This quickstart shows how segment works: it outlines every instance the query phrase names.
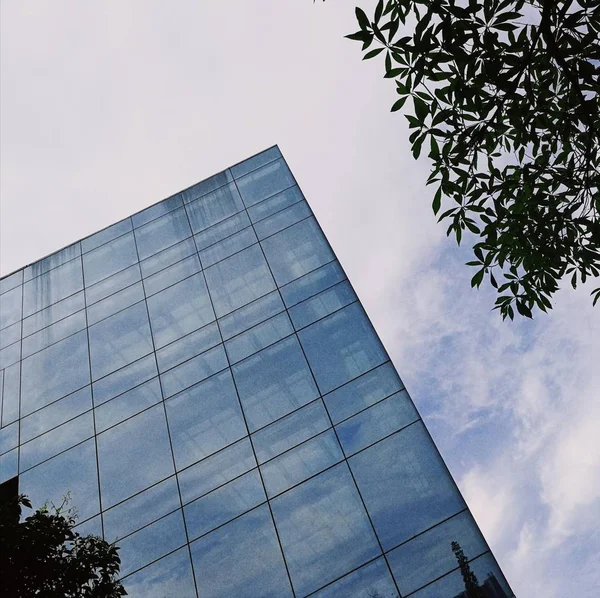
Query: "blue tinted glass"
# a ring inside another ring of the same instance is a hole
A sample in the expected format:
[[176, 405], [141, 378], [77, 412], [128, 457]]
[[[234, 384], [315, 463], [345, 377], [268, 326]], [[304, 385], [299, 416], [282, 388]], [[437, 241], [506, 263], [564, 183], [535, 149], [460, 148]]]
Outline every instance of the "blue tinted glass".
[[225, 345], [229, 358], [230, 363], [235, 363], [293, 333], [293, 328], [287, 313], [282, 313], [274, 317], [227, 341]]
[[12, 324], [17, 322], [21, 319], [22, 297], [23, 288], [19, 286], [1, 295], [0, 296], [0, 328], [4, 328]]
[[188, 548], [184, 547], [144, 568], [121, 581], [126, 589], [128, 598], [164, 598], [168, 596], [179, 598], [196, 598], [196, 594]]
[[167, 413], [177, 468], [181, 469], [239, 439], [247, 434], [234, 385], [228, 370], [190, 388], [166, 402]]
[[158, 374], [154, 355], [149, 355], [129, 365], [98, 381], [93, 383], [94, 403], [97, 406], [110, 399], [154, 377]]
[[378, 555], [380, 551], [365, 511], [346, 465], [342, 463], [273, 500], [271, 506], [294, 587], [298, 595], [306, 595]]
[[50, 306], [23, 320], [23, 336], [27, 336], [68, 316], [85, 308], [84, 292], [82, 291]]
[[216, 323], [212, 323], [185, 336], [157, 351], [156, 355], [161, 373], [199, 354], [220, 343], [219, 329]]
[[1, 279], [0, 280], [0, 293], [4, 293], [8, 291], [21, 284], [23, 280], [23, 270], [20, 270], [12, 274]]
[[151, 296], [172, 285], [201, 271], [200, 262], [197, 255], [192, 255], [184, 259], [149, 277], [144, 280], [144, 287], [147, 295]]
[[1, 330], [0, 331], [0, 348], [6, 347], [20, 340], [21, 338], [21, 322], [17, 322]]
[[[158, 405], [98, 435], [97, 439], [103, 507], [107, 508], [128, 497], [171, 475], [174, 471], [163, 406]], [[136, 467], [131, 467], [131, 463], [135, 463]]]
[[200, 251], [245, 228], [249, 227], [251, 223], [246, 212], [240, 212], [205, 230], [195, 235], [195, 239], [198, 251]]
[[268, 217], [304, 199], [302, 194], [296, 185], [266, 200], [252, 206], [248, 209], [248, 213], [251, 219], [255, 223]]
[[277, 284], [281, 286], [331, 261], [335, 257], [328, 244], [315, 219], [311, 217], [283, 230], [276, 234], [265, 239], [261, 243]]
[[183, 504], [205, 494], [255, 467], [256, 463], [249, 438], [245, 438], [232, 445], [182, 471], [178, 474]]
[[336, 429], [340, 441], [346, 455], [350, 455], [387, 436], [402, 427], [416, 421], [419, 417], [406, 391], [402, 391], [339, 424]]
[[1, 350], [0, 351], [0, 369], [3, 369], [19, 361], [21, 356], [21, 343], [17, 342]]
[[53, 401], [87, 385], [90, 381], [88, 347], [86, 331], [81, 331], [23, 360], [22, 365], [23, 369], [21, 398], [22, 408], [21, 414], [26, 415]]
[[472, 517], [468, 512], [463, 512], [395, 549], [388, 554], [389, 563], [403, 595], [413, 592], [426, 584], [456, 568], [457, 561], [452, 549], [452, 542], [458, 542], [468, 558], [473, 558], [489, 550]]
[[90, 439], [20, 475], [19, 490], [30, 497], [34, 509], [52, 503], [58, 506], [62, 504], [65, 497], [69, 495], [69, 502], [67, 507], [75, 507], [80, 521], [99, 513], [98, 481], [94, 440]]
[[231, 167], [231, 172], [234, 177], [238, 178], [264, 165], [281, 157], [281, 154], [278, 147], [275, 146]]
[[359, 303], [354, 303], [300, 331], [298, 335], [305, 351], [318, 385], [322, 393], [326, 393], [373, 368], [388, 359], [384, 349]]
[[140, 268], [137, 263], [113, 275], [94, 285], [88, 286], [86, 285], [85, 294], [87, 305], [89, 306], [141, 280]]
[[[5, 426], [14, 421], [19, 417], [19, 397], [21, 381], [21, 363], [19, 362], [9, 367], [4, 370], [2, 400], [2, 426]], [[22, 395], [21, 404], [22, 415], [26, 415], [32, 408], [26, 404], [31, 402], [31, 396]], [[35, 396], [38, 400], [42, 394], [41, 392]], [[27, 370], [31, 371], [32, 367]]]
[[76, 243], [26, 267], [24, 271], [24, 280], [27, 281], [71, 260], [81, 255], [81, 250], [80, 243]]
[[[102, 523], [100, 514], [85, 521], [74, 526], [74, 531], [82, 536], [92, 535], [102, 537]], [[79, 519], [75, 520], [79, 522]]]
[[[19, 439], [19, 425], [16, 421], [12, 424], [7, 426], [0, 429], [0, 454], [4, 453], [14, 448], [18, 445]], [[1, 377], [0, 382], [1, 384]]]
[[338, 423], [357, 412], [402, 389], [403, 385], [391, 362], [387, 362], [337, 389], [324, 397], [328, 410], [334, 423]]
[[132, 305], [144, 299], [144, 293], [141, 282], [126, 288], [87, 308], [88, 325], [91, 325]]
[[208, 247], [200, 252], [200, 259], [204, 268], [206, 268], [213, 264], [226, 258], [250, 246], [258, 241], [257, 237], [252, 228], [248, 228], [236, 233], [217, 243]]
[[0, 456], [0, 483], [1, 483], [18, 475], [18, 450], [16, 448]]
[[183, 206], [183, 202], [180, 195], [174, 195], [132, 216], [133, 226], [138, 227]]
[[388, 550], [463, 509], [465, 505], [421, 422], [418, 422], [348, 459], [351, 468], [384, 549]]
[[285, 309], [279, 293], [275, 291], [235, 311], [219, 320], [219, 326], [224, 339], [226, 340], [263, 321], [281, 312]]
[[283, 159], [279, 159], [264, 166], [248, 174], [237, 179], [237, 184], [243, 199], [245, 205], [250, 206], [271, 196], [295, 184], [295, 181]]
[[332, 261], [321, 267], [286, 285], [281, 288], [281, 292], [286, 305], [290, 307], [330, 287], [346, 278], [344, 273], [341, 267], [337, 261]]
[[243, 475], [198, 499], [184, 507], [185, 518], [190, 539], [196, 538], [225, 523], [256, 506], [267, 501], [258, 471], [255, 469]]
[[197, 575], [198, 594], [204, 598], [221, 598], [225, 596], [240, 598], [284, 598], [292, 596], [287, 577], [284, 563], [268, 508], [265, 504], [190, 544], [195, 571], [210, 571], [210, 575]]
[[126, 575], [180, 547], [186, 542], [185, 530], [181, 511], [179, 510], [119, 541], [119, 555], [121, 559], [120, 575]]
[[312, 213], [306, 202], [302, 201], [291, 206], [265, 219], [255, 223], [254, 227], [257, 235], [261, 240], [282, 230], [312, 215]]
[[234, 179], [228, 169], [215, 175], [196, 184], [181, 192], [184, 202], [188, 203], [208, 193], [226, 185]]
[[119, 222], [106, 228], [99, 232], [86, 238], [81, 241], [82, 251], [87, 252], [127, 232], [132, 230], [131, 218], [127, 218]]
[[153, 348], [145, 303], [139, 303], [96, 324], [89, 327], [90, 353], [93, 379], [97, 379], [134, 361], [151, 352]]
[[260, 248], [255, 245], [208, 268], [205, 272], [208, 285], [214, 304], [217, 316], [220, 317], [240, 307], [275, 289], [276, 287]]
[[235, 184], [231, 183], [227, 185], [209, 193], [187, 204], [186, 208], [193, 232], [197, 233], [225, 219], [239, 211], [243, 210], [243, 205]]
[[110, 276], [123, 269], [134, 264], [138, 261], [134, 237], [132, 233], [128, 233], [88, 253], [84, 254], [83, 259], [86, 286], [91, 285]]
[[156, 348], [161, 347], [211, 322], [215, 319], [204, 279], [202, 274], [197, 274], [148, 298], [148, 306]]
[[262, 465], [261, 469], [266, 489], [270, 497], [277, 495], [291, 487], [337, 463], [343, 459], [343, 454], [333, 431], [329, 430], [284, 453], [272, 460]]
[[135, 229], [134, 233], [140, 260], [144, 259], [191, 236], [191, 232], [186, 213], [184, 208], [180, 208], [147, 224]]
[[86, 327], [86, 316], [84, 311], [80, 311], [70, 316], [23, 339], [22, 348], [22, 357], [24, 358], [81, 330]]
[[188, 238], [140, 262], [140, 266], [144, 277], [147, 278], [169, 266], [176, 263], [189, 256], [196, 254], [196, 249], [193, 238]]
[[294, 335], [233, 366], [233, 372], [248, 424], [251, 432], [287, 414], [317, 397], [318, 393], [296, 337]]

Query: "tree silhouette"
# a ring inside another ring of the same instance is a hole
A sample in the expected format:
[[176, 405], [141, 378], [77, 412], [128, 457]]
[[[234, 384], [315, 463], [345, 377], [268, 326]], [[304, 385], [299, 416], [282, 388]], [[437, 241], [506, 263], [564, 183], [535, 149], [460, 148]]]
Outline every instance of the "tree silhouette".
[[454, 541], [451, 544], [452, 550], [457, 560], [461, 573], [465, 587], [465, 598], [486, 598], [479, 584], [475, 574], [471, 569], [467, 557], [466, 557], [462, 548], [458, 542]]

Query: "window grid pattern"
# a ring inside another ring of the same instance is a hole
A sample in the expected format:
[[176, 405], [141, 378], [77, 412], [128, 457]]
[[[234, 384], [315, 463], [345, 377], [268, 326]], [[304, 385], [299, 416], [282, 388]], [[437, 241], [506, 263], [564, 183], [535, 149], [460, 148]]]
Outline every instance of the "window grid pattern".
[[[501, 597], [511, 592], [344, 273], [277, 147], [272, 148], [0, 280], [0, 482], [20, 474], [20, 490], [43, 502], [72, 492], [74, 504], [86, 500], [79, 525], [122, 545], [124, 583], [132, 596], [146, 594], [151, 583], [179, 584], [182, 596], [230, 595], [267, 596], [365, 596], [377, 591], [386, 596], [459, 596], [461, 589], [449, 545], [460, 540], [473, 565], [486, 568], [479, 576]], [[235, 536], [238, 531], [265, 544], [264, 563], [259, 576], [249, 564], [254, 555]], [[222, 556], [239, 553], [239, 573], [208, 572]], [[85, 466], [74, 476], [72, 463], [85, 454]], [[85, 338], [82, 356], [71, 348]], [[78, 374], [63, 368], [76, 362]]]

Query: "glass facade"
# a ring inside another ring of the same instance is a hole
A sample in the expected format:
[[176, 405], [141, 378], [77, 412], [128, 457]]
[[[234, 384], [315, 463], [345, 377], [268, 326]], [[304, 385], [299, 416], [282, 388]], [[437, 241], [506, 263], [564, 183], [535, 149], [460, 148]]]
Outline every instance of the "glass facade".
[[513, 595], [427, 432], [407, 392], [278, 148], [274, 147], [0, 280], [0, 482], [19, 476], [19, 488], [37, 506], [69, 495], [83, 533], [95, 533], [120, 546], [123, 582], [131, 597], [264, 597], [455, 598], [467, 595], [450, 543], [459, 541], [486, 597], [503, 598]]

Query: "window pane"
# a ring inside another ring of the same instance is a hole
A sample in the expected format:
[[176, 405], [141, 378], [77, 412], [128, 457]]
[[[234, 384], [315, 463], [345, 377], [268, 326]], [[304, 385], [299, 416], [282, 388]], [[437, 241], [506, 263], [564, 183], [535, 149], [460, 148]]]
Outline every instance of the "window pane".
[[268, 217], [304, 199], [302, 194], [297, 186], [289, 188], [278, 194], [249, 208], [248, 213], [251, 219], [255, 223]]
[[235, 184], [231, 183], [186, 204], [186, 208], [193, 232], [197, 233], [215, 224], [240, 211], [244, 208]]
[[84, 293], [85, 292], [81, 291], [40, 311], [33, 315], [23, 320], [23, 336], [27, 336], [36, 332], [76, 312], [85, 308]]
[[[170, 476], [174, 471], [163, 406], [158, 405], [98, 435], [97, 439], [103, 507], [107, 508], [164, 478]], [[136, 463], [135, 467], [131, 468], [131, 463]]]
[[342, 463], [273, 500], [271, 505], [293, 584], [298, 595], [305, 595], [378, 555], [380, 551], [373, 532], [347, 467]]
[[132, 230], [131, 218], [127, 218], [99, 232], [86, 238], [81, 241], [82, 249], [85, 252], [89, 251], [127, 232]]
[[230, 170], [234, 177], [239, 178], [245, 174], [281, 157], [281, 154], [278, 147], [275, 146], [252, 157], [234, 166], [232, 166]]
[[153, 349], [146, 307], [144, 303], [139, 303], [94, 325], [89, 327], [91, 365], [93, 378], [97, 379], [151, 352]]
[[147, 224], [135, 229], [134, 233], [140, 260], [144, 259], [191, 236], [191, 232], [186, 213], [184, 208], [180, 208]]
[[[285, 568], [268, 508], [264, 505], [246, 514], [191, 544], [192, 556], [195, 569], [200, 572], [210, 571], [210, 575], [198, 575], [197, 582], [199, 595], [205, 598], [221, 598], [225, 596], [240, 598], [283, 598], [292, 596]], [[260, 546], [260, 555], [256, 553]]]
[[89, 306], [141, 280], [139, 264], [135, 264], [109, 277], [94, 285], [86, 286], [85, 293], [87, 305]]
[[169, 266], [178, 262], [185, 258], [196, 254], [196, 247], [192, 238], [189, 238], [166, 249], [140, 262], [140, 266], [144, 277], [147, 278]]
[[140, 282], [126, 288], [87, 308], [88, 324], [89, 326], [124, 309], [136, 303], [144, 300], [144, 293], [142, 285]]
[[234, 179], [228, 169], [215, 175], [196, 184], [181, 192], [184, 202], [187, 203], [192, 201], [217, 189], [226, 185]]
[[201, 251], [200, 252], [200, 259], [204, 268], [206, 268], [244, 249], [258, 242], [258, 240], [252, 228], [247, 228]]
[[161, 347], [215, 320], [203, 275], [197, 274], [148, 298], [148, 306], [156, 348]]
[[70, 316], [23, 339], [22, 348], [22, 356], [24, 358], [49, 346], [85, 328], [86, 326], [86, 316], [84, 311], [80, 311]]
[[53, 401], [85, 386], [90, 383], [89, 362], [87, 335], [87, 331], [81, 331], [23, 360], [22, 391], [21, 395], [22, 409], [21, 415], [26, 415]]
[[384, 549], [388, 550], [463, 509], [465, 506], [437, 451], [426, 432], [422, 423], [418, 422], [350, 458], [349, 463]]
[[21, 474], [19, 486], [21, 491], [29, 496], [34, 510], [46, 504], [61, 505], [66, 496], [71, 497], [67, 507], [73, 506], [76, 510], [80, 521], [99, 513], [98, 484], [94, 439], [91, 439]]
[[81, 256], [81, 250], [80, 243], [78, 242], [61, 250], [26, 267], [24, 271], [24, 280], [27, 281], [71, 260]]
[[[19, 396], [21, 381], [21, 363], [17, 362], [4, 370], [2, 400], [3, 400], [2, 409], [2, 426], [5, 426], [14, 421], [19, 417]], [[26, 410], [27, 404], [27, 399], [23, 404], [23, 400], [28, 398], [23, 396], [21, 402], [22, 415], [25, 415], [29, 412]]]
[[263, 321], [281, 312], [285, 309], [278, 291], [275, 291], [235, 311], [219, 320], [219, 326], [224, 339], [226, 340]]
[[158, 375], [155, 358], [154, 355], [149, 355], [129, 365], [98, 381], [93, 383], [94, 404], [97, 406], [126, 391]]
[[254, 225], [258, 238], [261, 240], [282, 230], [312, 215], [312, 213], [306, 202], [302, 201], [295, 204], [259, 222]]
[[0, 351], [0, 369], [4, 369], [13, 364], [19, 361], [21, 357], [21, 342], [17, 342], [1, 350]]
[[283, 159], [279, 159], [264, 166], [248, 174], [237, 179], [237, 184], [243, 199], [245, 205], [250, 206], [275, 194], [295, 184], [293, 177]]
[[22, 297], [23, 287], [19, 286], [1, 295], [0, 296], [0, 328], [4, 328], [12, 324], [17, 322], [21, 319]]
[[231, 217], [195, 235], [195, 239], [198, 251], [200, 251], [245, 228], [249, 227], [251, 224], [247, 214], [244, 210]]
[[200, 262], [196, 254], [188, 257], [174, 264], [144, 280], [144, 287], [148, 296], [153, 295], [168, 287], [201, 271]]
[[325, 265], [289, 283], [281, 288], [281, 292], [286, 305], [290, 307], [300, 302], [345, 279], [345, 275], [341, 267], [337, 261], [331, 261]]
[[[19, 442], [19, 425], [16, 421], [14, 423], [1, 429], [0, 430], [0, 454], [7, 452], [17, 446]], [[1, 377], [0, 382], [1, 384]]]
[[205, 272], [207, 281], [218, 318], [252, 301], [276, 288], [263, 255], [259, 247], [255, 245], [208, 268]]
[[18, 475], [18, 450], [16, 448], [0, 456], [0, 484]]
[[161, 373], [211, 348], [220, 343], [219, 329], [216, 323], [212, 323], [187, 335], [157, 351], [156, 355]]
[[134, 226], [137, 227], [141, 226], [166, 214], [174, 210], [183, 206], [183, 202], [180, 195], [177, 194], [162, 201], [132, 216], [132, 221]]
[[328, 392], [378, 365], [388, 359], [384, 349], [359, 303], [355, 303], [300, 331], [298, 334], [322, 394]]
[[177, 468], [181, 469], [239, 439], [247, 434], [234, 385], [228, 370], [190, 388], [166, 402], [169, 425]]
[[0, 280], [0, 293], [4, 293], [8, 291], [21, 284], [23, 280], [23, 270], [20, 270], [12, 274], [1, 279]]
[[20, 340], [21, 338], [21, 322], [19, 321], [5, 328], [0, 330], [0, 349], [4, 348]]
[[232, 368], [249, 428], [253, 431], [279, 418], [304, 405], [317, 397], [318, 393], [296, 337], [294, 336], [284, 340], [237, 364]]
[[88, 253], [84, 254], [83, 259], [86, 286], [91, 285], [110, 276], [123, 269], [134, 264], [138, 261], [135, 243], [133, 233], [128, 233]]

